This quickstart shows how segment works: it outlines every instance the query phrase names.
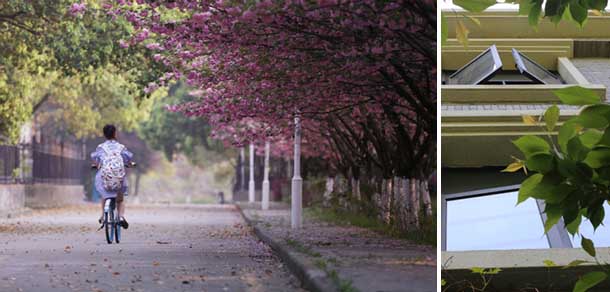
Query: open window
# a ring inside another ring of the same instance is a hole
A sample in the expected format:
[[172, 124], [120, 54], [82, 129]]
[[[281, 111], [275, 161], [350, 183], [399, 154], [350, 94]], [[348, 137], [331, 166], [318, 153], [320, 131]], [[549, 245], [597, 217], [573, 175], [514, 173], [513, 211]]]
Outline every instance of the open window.
[[516, 206], [519, 185], [510, 186], [459, 193], [443, 195], [442, 200], [442, 249], [447, 251], [531, 249], [558, 248], [568, 248], [573, 246], [569, 236], [564, 228], [562, 220], [545, 234], [544, 225], [546, 218], [543, 201], [535, 200], [527, 200]]
[[484, 83], [493, 77], [502, 67], [502, 62], [499, 56], [496, 46], [492, 45], [467, 64], [452, 74], [448, 77], [447, 84], [464, 85], [475, 85]]
[[525, 55], [517, 50], [513, 48], [512, 50], [512, 54], [514, 58], [517, 70], [522, 74], [538, 84], [563, 84], [562, 80], [554, 74]]

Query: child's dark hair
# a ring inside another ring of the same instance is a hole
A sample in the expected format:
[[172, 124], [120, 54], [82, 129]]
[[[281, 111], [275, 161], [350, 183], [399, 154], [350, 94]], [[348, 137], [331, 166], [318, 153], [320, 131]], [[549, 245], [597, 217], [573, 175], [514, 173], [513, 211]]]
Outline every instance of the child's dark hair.
[[108, 139], [114, 139], [116, 136], [116, 128], [114, 125], [108, 124], [109, 125], [105, 125], [103, 129], [103, 133], [107, 140]]

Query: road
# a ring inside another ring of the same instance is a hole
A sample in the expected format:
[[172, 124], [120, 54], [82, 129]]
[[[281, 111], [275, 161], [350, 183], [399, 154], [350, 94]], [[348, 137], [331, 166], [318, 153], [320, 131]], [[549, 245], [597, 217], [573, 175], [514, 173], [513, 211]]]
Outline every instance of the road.
[[37, 210], [27, 216], [0, 220], [0, 291], [148, 291], [301, 291], [299, 282], [269, 249], [254, 236], [235, 209], [230, 206], [204, 206], [200, 205], [163, 207], [157, 206], [128, 206], [126, 216], [130, 224], [129, 230], [125, 230], [121, 244], [106, 244], [103, 231], [97, 231], [98, 208], [91, 205], [49, 210]]

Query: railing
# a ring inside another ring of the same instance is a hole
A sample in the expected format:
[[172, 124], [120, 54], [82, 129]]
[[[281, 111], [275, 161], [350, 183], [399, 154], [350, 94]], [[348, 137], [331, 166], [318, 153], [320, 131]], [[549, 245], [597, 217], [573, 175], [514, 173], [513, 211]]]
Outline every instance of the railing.
[[39, 143], [33, 142], [32, 144], [12, 145], [0, 145], [0, 184], [23, 183], [41, 183], [64, 184], [82, 184], [84, 180], [84, 176], [88, 174], [85, 157], [82, 146], [70, 143]]
[[11, 145], [0, 145], [0, 183], [4, 184], [11, 183], [16, 183], [18, 180], [17, 172], [19, 168], [20, 162], [20, 147]]

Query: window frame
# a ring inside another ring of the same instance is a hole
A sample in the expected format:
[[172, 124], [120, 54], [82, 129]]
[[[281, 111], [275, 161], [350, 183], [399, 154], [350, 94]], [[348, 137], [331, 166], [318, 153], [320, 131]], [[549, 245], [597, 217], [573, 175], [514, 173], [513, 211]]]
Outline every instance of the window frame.
[[[512, 52], [513, 58], [515, 62], [518, 73], [519, 72], [533, 81], [539, 84], [543, 84], [548, 85], [552, 84], [557, 85], [566, 84], [561, 78], [554, 74], [549, 70], [542, 66], [526, 55], [518, 50], [512, 47]], [[549, 76], [553, 78], [557, 83], [548, 83], [531, 72], [528, 69], [525, 65], [524, 60], [528, 61], [534, 66], [545, 73]]]
[[[447, 79], [447, 83], [450, 85], [479, 85], [484, 82], [490, 79], [500, 70], [501, 70], [503, 65], [496, 46], [497, 45], [493, 44], [490, 46], [466, 64], [450, 75]], [[491, 72], [489, 72], [472, 84], [456, 84], [450, 82], [455, 76], [459, 74], [477, 61], [488, 53], [490, 53], [492, 57], [494, 66]]]
[[[447, 251], [447, 201], [466, 199], [478, 197], [491, 196], [504, 193], [518, 191], [520, 186], [521, 185], [510, 185], [493, 188], [489, 188], [450, 194], [445, 194], [441, 195], [441, 251]], [[568, 233], [564, 226], [563, 218], [560, 218], [559, 222], [552, 227], [545, 235], [549, 244], [549, 248], [571, 248], [573, 247]], [[547, 219], [546, 214], [544, 214], [544, 201], [536, 199], [536, 202], [541, 220], [541, 223], [544, 225]]]

